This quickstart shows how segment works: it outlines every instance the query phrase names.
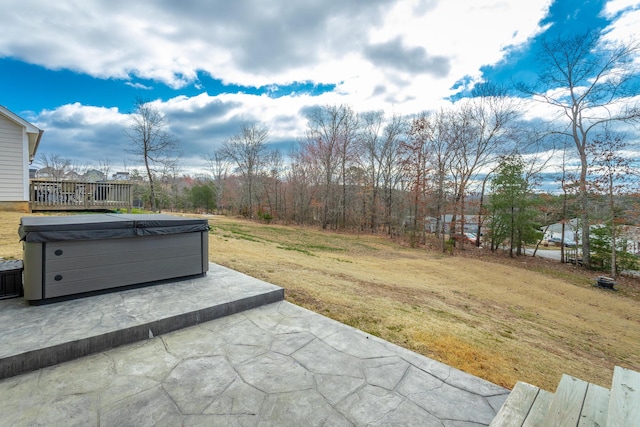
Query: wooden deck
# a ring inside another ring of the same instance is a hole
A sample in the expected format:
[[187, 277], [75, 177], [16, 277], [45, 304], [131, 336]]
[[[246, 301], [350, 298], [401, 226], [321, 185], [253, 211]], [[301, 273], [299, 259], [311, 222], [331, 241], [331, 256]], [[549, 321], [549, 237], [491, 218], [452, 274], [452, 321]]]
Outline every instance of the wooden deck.
[[132, 184], [121, 182], [93, 182], [71, 181], [58, 181], [39, 179], [31, 179], [30, 184], [30, 211], [80, 211], [103, 210], [115, 210], [120, 209], [130, 211], [133, 205], [133, 199]]
[[541, 426], [602, 427], [606, 426], [615, 427], [640, 426], [640, 373], [615, 366], [611, 390], [564, 374], [554, 395], [529, 384], [518, 382], [502, 407], [490, 425], [494, 427], [503, 426], [517, 426], [528, 427]]

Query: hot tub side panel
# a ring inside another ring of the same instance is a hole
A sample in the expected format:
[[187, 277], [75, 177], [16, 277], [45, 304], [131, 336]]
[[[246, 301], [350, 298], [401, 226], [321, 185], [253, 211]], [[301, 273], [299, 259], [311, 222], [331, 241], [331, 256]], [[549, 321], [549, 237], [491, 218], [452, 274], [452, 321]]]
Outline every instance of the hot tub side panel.
[[[205, 273], [209, 263], [203, 264], [203, 249], [203, 232], [177, 234], [99, 240], [48, 242], [42, 244], [40, 252], [42, 261], [40, 285], [42, 289], [40, 299], [56, 298], [70, 295], [181, 277]], [[25, 284], [25, 300], [39, 299], [37, 290], [30, 291], [28, 298]], [[30, 278], [29, 289], [38, 287], [36, 277]], [[34, 250], [33, 260], [37, 258], [37, 250]], [[25, 258], [25, 272], [29, 268]]]
[[42, 291], [43, 265], [43, 243], [31, 243], [23, 242], [23, 250], [24, 280], [23, 287], [25, 300], [41, 300], [43, 297]]
[[209, 240], [209, 236], [208, 232], [203, 232], [199, 233], [201, 236], [202, 259], [202, 272], [205, 273], [207, 272], [209, 268], [208, 249]]

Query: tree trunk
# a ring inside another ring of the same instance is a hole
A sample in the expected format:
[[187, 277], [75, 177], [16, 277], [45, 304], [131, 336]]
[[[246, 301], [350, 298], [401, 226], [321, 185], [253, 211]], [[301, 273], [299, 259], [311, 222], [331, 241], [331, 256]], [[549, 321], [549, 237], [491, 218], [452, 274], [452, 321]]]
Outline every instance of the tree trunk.
[[610, 174], [609, 179], [609, 207], [611, 215], [611, 255], [611, 274], [614, 279], [617, 275], [617, 269], [616, 262], [617, 264], [616, 243], [616, 226], [614, 205], [613, 184], [613, 176], [614, 175]]
[[[561, 234], [561, 239], [560, 258], [560, 262], [565, 264], [566, 260], [565, 247], [564, 243], [565, 239], [565, 235], [566, 219], [562, 219]], [[577, 250], [576, 252], [576, 264], [577, 262]]]
[[588, 166], [586, 157], [586, 153], [583, 149], [580, 154], [581, 162], [580, 185], [579, 184], [580, 192], [581, 221], [582, 235], [582, 264], [584, 268], [589, 269], [591, 268], [590, 250], [590, 231], [588, 203], [587, 180], [587, 172]]
[[149, 178], [151, 206], [152, 212], [157, 212], [156, 197], [153, 177], [149, 164], [147, 155], [145, 155], [145, 166], [147, 173], [148, 178]]
[[564, 174], [563, 176], [563, 192], [564, 190], [563, 199], [562, 216], [561, 243], [560, 261], [563, 265], [565, 262], [564, 240], [565, 238], [565, 224], [567, 213], [567, 193], [564, 187]]
[[514, 208], [515, 207], [511, 206], [511, 215], [510, 220], [511, 224], [510, 229], [510, 245], [509, 254], [512, 259], [513, 257], [513, 248], [515, 239], [514, 233], [515, 235], [515, 220], [514, 222], [515, 215]]
[[476, 236], [476, 246], [480, 248], [481, 242], [481, 238], [480, 238], [482, 230], [482, 222], [483, 206], [485, 190], [487, 179], [488, 181], [489, 174], [487, 174], [483, 181], [483, 185], [482, 183], [480, 198], [478, 214], [478, 220]]

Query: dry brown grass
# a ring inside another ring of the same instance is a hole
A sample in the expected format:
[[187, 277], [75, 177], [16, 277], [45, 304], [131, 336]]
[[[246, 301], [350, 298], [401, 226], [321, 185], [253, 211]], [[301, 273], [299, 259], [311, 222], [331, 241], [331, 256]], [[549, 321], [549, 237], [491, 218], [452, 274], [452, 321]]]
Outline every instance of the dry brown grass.
[[[407, 248], [380, 236], [339, 234], [309, 228], [260, 224], [242, 220], [215, 216], [211, 217], [210, 260], [283, 287], [289, 301], [506, 387], [512, 387], [516, 381], [525, 381], [554, 391], [563, 372], [605, 386], [609, 386], [614, 364], [640, 371], [640, 313], [637, 283], [626, 281], [618, 293], [592, 287], [594, 274], [530, 259], [487, 258], [486, 254], [472, 250], [452, 257], [424, 249]], [[0, 257], [22, 257], [16, 231], [20, 215], [0, 213]]]

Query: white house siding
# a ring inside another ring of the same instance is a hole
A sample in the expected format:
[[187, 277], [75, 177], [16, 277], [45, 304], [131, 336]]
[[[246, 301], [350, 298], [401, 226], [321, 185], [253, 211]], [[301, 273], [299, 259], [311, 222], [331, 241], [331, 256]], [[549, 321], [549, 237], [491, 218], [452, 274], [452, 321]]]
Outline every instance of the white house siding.
[[27, 138], [25, 129], [21, 126], [1, 115], [0, 116], [0, 202], [7, 201], [28, 201], [28, 189], [25, 188], [25, 182], [28, 182], [28, 170], [25, 170], [27, 151]]

